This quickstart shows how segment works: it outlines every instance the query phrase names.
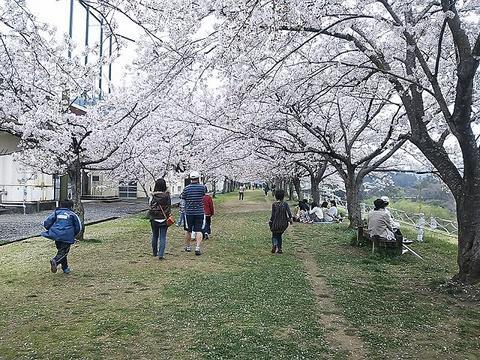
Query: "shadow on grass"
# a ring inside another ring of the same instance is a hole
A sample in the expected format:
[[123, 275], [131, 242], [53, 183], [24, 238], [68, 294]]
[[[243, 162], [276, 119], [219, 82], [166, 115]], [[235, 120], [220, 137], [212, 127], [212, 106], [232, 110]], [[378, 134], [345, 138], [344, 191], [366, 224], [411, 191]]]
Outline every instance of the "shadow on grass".
[[95, 244], [102, 243], [102, 240], [98, 239], [97, 239], [91, 238], [93, 239], [84, 239], [80, 242], [88, 244], [89, 243]]

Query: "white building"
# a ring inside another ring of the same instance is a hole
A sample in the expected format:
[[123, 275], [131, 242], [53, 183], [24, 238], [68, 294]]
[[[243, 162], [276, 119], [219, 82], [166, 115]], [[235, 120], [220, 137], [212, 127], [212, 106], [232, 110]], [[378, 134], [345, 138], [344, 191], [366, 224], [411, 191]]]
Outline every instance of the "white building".
[[34, 170], [23, 167], [22, 165], [15, 161], [13, 153], [17, 151], [17, 147], [20, 139], [8, 133], [0, 131], [0, 206], [4, 207], [11, 207], [26, 208], [27, 205], [31, 205], [39, 209], [44, 207], [51, 207], [54, 196], [54, 184], [53, 177]]

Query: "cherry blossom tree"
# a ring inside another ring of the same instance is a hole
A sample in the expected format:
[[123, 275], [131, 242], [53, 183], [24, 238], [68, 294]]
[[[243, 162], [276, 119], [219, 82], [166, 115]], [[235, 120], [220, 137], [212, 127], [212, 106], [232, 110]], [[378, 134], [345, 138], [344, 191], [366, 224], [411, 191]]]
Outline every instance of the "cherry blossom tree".
[[[321, 12], [320, 18], [306, 17], [286, 22], [279, 27], [280, 31], [299, 32], [311, 37], [327, 36], [352, 50], [351, 54], [338, 60], [342, 65], [353, 68], [363, 68], [384, 76], [395, 90], [405, 109], [411, 130], [410, 141], [416, 145], [433, 165], [456, 198], [459, 229], [458, 280], [466, 282], [480, 282], [480, 244], [479, 227], [476, 220], [480, 214], [479, 198], [480, 176], [480, 150], [473, 126], [477, 118], [479, 81], [476, 75], [480, 60], [480, 32], [474, 27], [480, 12], [480, 5], [472, 1], [458, 2], [447, 0], [426, 2], [414, 1], [408, 3], [380, 0], [368, 2], [350, 2], [341, 4], [333, 2], [323, 10], [313, 3], [314, 12]], [[453, 162], [444, 142], [449, 136], [453, 136], [461, 151], [463, 162], [461, 170]], [[290, 14], [299, 7], [285, 11]]]
[[[477, 27], [480, 5], [475, 1], [421, 1], [357, 0], [347, 1], [327, 0], [320, 2], [307, 1], [227, 0], [174, 1], [84, 0], [103, 14], [118, 12], [142, 28], [146, 33], [136, 65], [146, 74], [144, 86], [154, 99], [186, 86], [191, 93], [206, 87], [208, 77], [217, 76], [226, 82], [222, 95], [229, 101], [220, 104], [221, 112], [211, 113], [193, 121], [228, 131], [243, 139], [250, 137], [257, 141], [265, 141], [290, 154], [321, 155], [329, 159], [344, 179], [350, 204], [349, 215], [353, 224], [358, 222], [356, 191], [364, 176], [377, 168], [407, 140], [416, 145], [433, 166], [456, 199], [459, 228], [458, 279], [465, 282], [480, 282], [480, 226], [476, 219], [480, 217], [480, 152], [477, 133], [480, 82], [477, 74], [480, 58], [480, 35]], [[219, 107], [218, 103], [205, 99], [205, 106]], [[459, 148], [461, 164], [451, 152]]]
[[63, 111], [67, 110], [69, 103], [75, 100], [75, 94], [82, 94], [92, 90], [94, 70], [92, 65], [84, 65], [79, 57], [68, 58], [66, 54], [70, 45], [67, 40], [59, 44], [55, 39], [55, 30], [47, 24], [42, 23], [29, 12], [24, 0], [4, 0], [0, 5], [0, 95], [1, 99], [0, 112], [0, 128], [12, 132], [19, 131], [18, 125], [22, 125], [19, 117], [28, 112], [36, 112], [39, 107], [52, 102], [63, 103]]
[[[195, 49], [208, 49], [210, 58], [218, 66], [231, 69], [229, 76], [245, 79], [247, 74], [251, 77], [248, 90], [255, 88], [257, 82], [276, 74], [292, 56], [303, 52], [314, 53], [317, 59], [305, 58], [305, 62], [310, 65], [310, 75], [319, 74], [328, 66], [335, 66], [347, 73], [360, 73], [359, 81], [363, 81], [364, 75], [381, 77], [389, 83], [405, 110], [410, 129], [410, 139], [433, 165], [455, 196], [459, 227], [458, 280], [468, 282], [480, 281], [480, 228], [476, 221], [480, 214], [480, 150], [473, 126], [477, 118], [479, 80], [476, 75], [480, 59], [480, 37], [475, 27], [479, 14], [479, 5], [474, 1], [461, 2], [446, 0], [425, 2], [417, 0], [406, 2], [382, 0], [341, 2], [334, 0], [320, 2], [300, 1], [281, 2], [261, 1], [202, 1], [194, 3], [179, 0], [162, 9], [163, 13], [153, 23], [163, 28], [181, 29], [183, 40], [193, 35], [198, 30], [201, 20], [212, 16], [215, 20], [215, 30], [205, 37], [205, 41], [196, 40]], [[446, 145], [447, 138], [453, 138], [461, 150], [463, 164], [459, 169], [451, 158]], [[175, 17], [171, 5], [189, 11], [187, 16]], [[256, 69], [256, 77], [245, 70]], [[147, 2], [141, 6], [155, 6]]]
[[83, 221], [84, 213], [83, 206], [80, 200], [81, 194], [81, 170], [89, 170], [112, 169], [133, 155], [128, 146], [127, 140], [133, 129], [148, 117], [151, 110], [142, 108], [141, 104], [132, 97], [133, 103], [126, 101], [124, 93], [109, 98], [88, 109], [83, 115], [62, 111], [62, 105], [57, 102], [50, 101], [38, 107], [36, 111], [23, 114], [20, 118], [18, 128], [22, 132], [21, 152], [17, 155], [22, 162], [49, 174], [68, 174], [72, 184], [72, 198], [75, 210]]

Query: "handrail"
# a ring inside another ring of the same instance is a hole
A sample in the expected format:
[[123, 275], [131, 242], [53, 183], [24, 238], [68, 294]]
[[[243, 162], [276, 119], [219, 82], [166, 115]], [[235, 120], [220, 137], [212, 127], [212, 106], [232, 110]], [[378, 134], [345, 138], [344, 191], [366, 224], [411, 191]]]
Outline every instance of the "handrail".
[[[393, 219], [397, 222], [418, 228], [421, 227], [437, 233], [453, 237], [458, 237], [458, 224], [456, 221], [439, 218], [431, 216], [428, 222], [423, 213], [408, 213], [402, 210], [388, 207]], [[360, 203], [362, 214], [362, 218], [365, 218], [370, 211], [374, 208], [371, 204]], [[337, 204], [345, 209], [347, 209], [346, 201], [339, 199], [336, 200]]]

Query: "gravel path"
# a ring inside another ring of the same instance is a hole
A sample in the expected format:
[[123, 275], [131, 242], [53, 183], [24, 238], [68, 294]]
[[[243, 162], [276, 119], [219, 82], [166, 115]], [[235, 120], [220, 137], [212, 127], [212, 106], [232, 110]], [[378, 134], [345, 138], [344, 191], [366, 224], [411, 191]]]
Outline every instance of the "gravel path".
[[[24, 215], [22, 214], [0, 214], [0, 244], [3, 243], [16, 241], [30, 237], [39, 235], [44, 229], [42, 225], [44, 220], [53, 211], [49, 210], [37, 213]], [[147, 199], [129, 199], [110, 203], [98, 201], [84, 202], [85, 212], [85, 223], [88, 224], [112, 218], [125, 217], [148, 209]], [[172, 202], [174, 204], [179, 203], [179, 199], [173, 197]]]

